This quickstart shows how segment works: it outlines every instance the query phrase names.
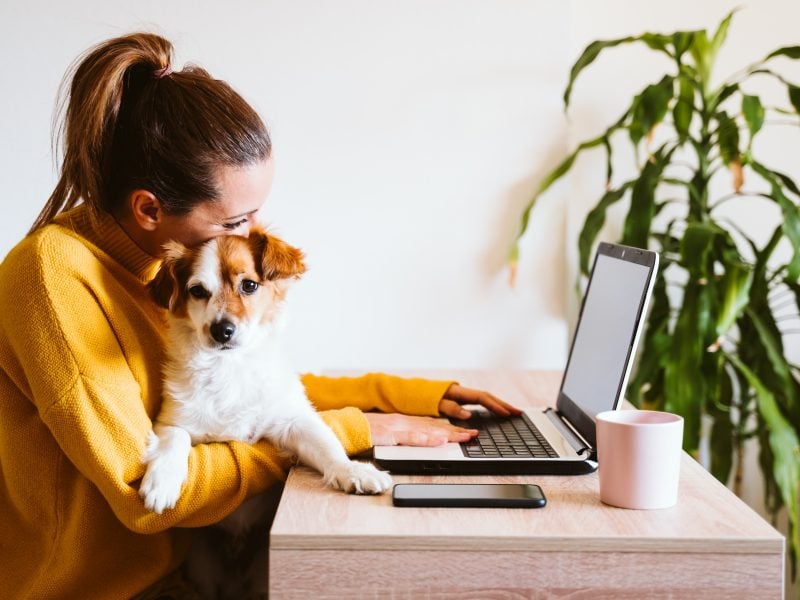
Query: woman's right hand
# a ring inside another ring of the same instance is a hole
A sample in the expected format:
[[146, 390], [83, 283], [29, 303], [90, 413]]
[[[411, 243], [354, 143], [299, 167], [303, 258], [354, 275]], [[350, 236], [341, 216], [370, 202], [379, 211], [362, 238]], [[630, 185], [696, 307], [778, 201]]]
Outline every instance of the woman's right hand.
[[458, 427], [445, 420], [430, 417], [412, 416], [394, 413], [378, 413], [368, 412], [364, 414], [370, 426], [372, 441], [372, 445], [390, 446], [397, 445], [420, 446], [438, 446], [448, 442], [464, 442], [478, 435], [478, 430]]

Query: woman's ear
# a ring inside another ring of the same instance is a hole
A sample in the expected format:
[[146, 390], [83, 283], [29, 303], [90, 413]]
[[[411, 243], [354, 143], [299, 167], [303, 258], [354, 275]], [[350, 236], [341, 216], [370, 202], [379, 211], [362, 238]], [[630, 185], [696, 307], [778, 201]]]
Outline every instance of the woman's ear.
[[282, 240], [269, 234], [259, 227], [253, 227], [250, 232], [249, 239], [256, 259], [256, 263], [261, 265], [261, 275], [265, 280], [298, 279], [306, 270], [303, 251], [288, 244]]
[[164, 259], [155, 277], [146, 285], [150, 295], [157, 305], [174, 312], [180, 297], [182, 265], [186, 254], [186, 247], [179, 243], [173, 241], [167, 243], [164, 247]]
[[152, 231], [157, 228], [163, 217], [163, 210], [159, 200], [151, 191], [141, 189], [131, 191], [127, 198], [128, 208], [133, 218], [141, 228], [147, 231]]

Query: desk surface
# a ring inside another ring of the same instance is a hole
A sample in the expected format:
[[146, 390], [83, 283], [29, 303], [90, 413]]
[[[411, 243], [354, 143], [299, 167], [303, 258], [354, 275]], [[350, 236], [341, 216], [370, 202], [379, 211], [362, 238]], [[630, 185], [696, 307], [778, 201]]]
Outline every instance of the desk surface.
[[[394, 482], [532, 482], [541, 485], [549, 502], [543, 509], [475, 509], [393, 508], [390, 493], [379, 496], [349, 496], [324, 488], [319, 475], [303, 467], [291, 472], [271, 531], [270, 552], [270, 587], [273, 598], [298, 597], [388, 596], [402, 594], [471, 598], [491, 591], [492, 596], [556, 597], [584, 591], [592, 597], [696, 597], [780, 597], [783, 586], [784, 538], [686, 454], [682, 461], [678, 504], [674, 508], [646, 511], [615, 508], [600, 503], [597, 474], [574, 476], [393, 476]], [[546, 406], [556, 395], [560, 374], [549, 372], [429, 372], [423, 376], [455, 378], [465, 385], [486, 389], [519, 406]]]

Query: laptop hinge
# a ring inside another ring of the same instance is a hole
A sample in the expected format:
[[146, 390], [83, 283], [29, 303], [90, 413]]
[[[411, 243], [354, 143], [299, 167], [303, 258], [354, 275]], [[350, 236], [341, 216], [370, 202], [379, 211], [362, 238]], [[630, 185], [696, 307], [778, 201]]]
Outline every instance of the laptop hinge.
[[558, 411], [552, 408], [548, 408], [543, 412], [578, 454], [586, 454], [587, 458], [592, 452], [592, 447], [586, 441], [574, 428], [571, 424], [560, 415]]

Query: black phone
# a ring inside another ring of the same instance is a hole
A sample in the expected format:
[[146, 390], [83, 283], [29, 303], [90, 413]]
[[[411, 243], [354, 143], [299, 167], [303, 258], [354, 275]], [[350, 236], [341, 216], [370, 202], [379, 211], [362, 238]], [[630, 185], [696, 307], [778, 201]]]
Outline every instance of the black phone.
[[488, 507], [511, 508], [537, 508], [545, 506], [546, 499], [540, 487], [534, 484], [491, 483], [485, 484], [410, 484], [396, 484], [393, 488], [393, 505], [400, 507]]

